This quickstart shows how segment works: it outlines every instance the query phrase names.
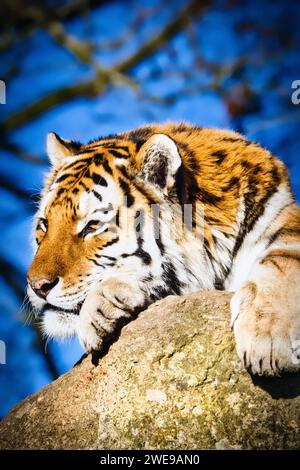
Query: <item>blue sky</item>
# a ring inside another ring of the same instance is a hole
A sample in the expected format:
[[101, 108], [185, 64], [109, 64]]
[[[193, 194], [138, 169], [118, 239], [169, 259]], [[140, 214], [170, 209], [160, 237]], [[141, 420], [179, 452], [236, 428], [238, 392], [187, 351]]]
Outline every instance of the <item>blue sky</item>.
[[[285, 161], [289, 168], [296, 197], [300, 201], [299, 145], [300, 107], [291, 103], [291, 85], [293, 80], [300, 79], [300, 60], [299, 8], [295, 2], [247, 0], [238, 2], [212, 1], [210, 7], [186, 29], [179, 31], [170, 41], [145, 60], [141, 60], [130, 72], [130, 78], [139, 85], [139, 91], [123, 83], [109, 85], [104, 92], [93, 98], [79, 97], [69, 102], [49, 109], [37, 118], [10, 132], [5, 137], [25, 151], [41, 159], [39, 164], [27, 161], [6, 148], [0, 148], [0, 257], [3, 261], [0, 283], [0, 339], [7, 343], [7, 365], [0, 365], [0, 416], [4, 415], [14, 404], [53, 380], [45, 354], [52, 359], [59, 374], [65, 372], [80, 358], [82, 351], [76, 339], [63, 344], [52, 342], [48, 344], [46, 354], [41, 350], [36, 330], [29, 324], [24, 323], [24, 313], [21, 307], [26, 271], [31, 259], [30, 234], [35, 201], [48, 166], [45, 151], [45, 137], [48, 131], [54, 131], [66, 138], [87, 141], [98, 136], [133, 128], [150, 121], [185, 120], [199, 125], [237, 129], [269, 149]], [[5, 79], [7, 86], [7, 105], [0, 105], [1, 120], [55, 90], [93, 77], [93, 66], [81, 63], [68, 51], [56, 43], [48, 32], [37, 28], [32, 34], [1, 55], [0, 78]], [[92, 11], [88, 17], [77, 16], [64, 23], [65, 32], [83, 41], [91, 41], [97, 46], [93, 54], [95, 63], [111, 67], [138, 50], [141, 45], [159, 32], [177, 13], [187, 3], [181, 0], [169, 2], [146, 0], [122, 2], [108, 2]]]

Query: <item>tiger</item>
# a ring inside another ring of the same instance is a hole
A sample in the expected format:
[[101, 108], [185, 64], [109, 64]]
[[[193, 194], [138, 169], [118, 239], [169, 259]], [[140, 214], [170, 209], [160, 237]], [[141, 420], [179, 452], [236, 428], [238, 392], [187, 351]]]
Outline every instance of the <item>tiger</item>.
[[[260, 145], [233, 131], [196, 126], [186, 123], [149, 124], [130, 131], [101, 137], [86, 144], [63, 139], [53, 132], [47, 135], [47, 151], [51, 164], [42, 192], [34, 224], [34, 257], [27, 276], [27, 292], [34, 311], [41, 318], [44, 334], [50, 338], [63, 338], [76, 335], [86, 352], [102, 351], [125, 325], [151, 304], [170, 295], [181, 295], [198, 291], [222, 290], [231, 292], [231, 326], [235, 339], [236, 349], [243, 366], [253, 375], [278, 376], [285, 372], [297, 372], [300, 367], [300, 211], [292, 192], [288, 171], [284, 163]], [[189, 210], [189, 223], [181, 223], [186, 206]]]

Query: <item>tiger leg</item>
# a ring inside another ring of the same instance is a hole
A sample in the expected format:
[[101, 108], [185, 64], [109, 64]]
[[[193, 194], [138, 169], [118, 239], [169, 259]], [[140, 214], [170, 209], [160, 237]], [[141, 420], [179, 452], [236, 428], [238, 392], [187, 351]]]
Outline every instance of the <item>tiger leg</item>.
[[127, 276], [126, 280], [121, 278], [109, 278], [101, 282], [91, 290], [83, 304], [79, 315], [76, 329], [79, 340], [86, 352], [94, 351], [100, 351], [108, 340], [125, 324], [135, 317], [138, 311], [142, 310], [146, 303], [146, 297], [144, 292], [137, 281]]
[[300, 229], [294, 225], [290, 227], [286, 225], [277, 231], [277, 238], [253, 269], [247, 282], [236, 292], [231, 301], [232, 325], [236, 341], [237, 352], [245, 367], [254, 374], [265, 375], [277, 375], [285, 371], [296, 371], [300, 369]]

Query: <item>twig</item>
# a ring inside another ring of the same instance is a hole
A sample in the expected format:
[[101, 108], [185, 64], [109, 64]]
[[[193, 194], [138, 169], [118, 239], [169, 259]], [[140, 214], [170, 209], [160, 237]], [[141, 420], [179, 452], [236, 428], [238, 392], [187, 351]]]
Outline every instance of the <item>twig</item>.
[[126, 59], [118, 64], [112, 69], [107, 69], [105, 73], [97, 71], [92, 79], [87, 81], [61, 88], [46, 95], [34, 103], [7, 117], [1, 125], [0, 130], [3, 132], [11, 131], [27, 123], [41, 115], [44, 112], [55, 106], [68, 102], [78, 97], [93, 97], [104, 91], [110, 82], [112, 77], [116, 77], [116, 74], [124, 74], [128, 72], [141, 61], [144, 60], [152, 54], [167, 41], [177, 34], [179, 30], [185, 27], [190, 19], [204, 10], [208, 4], [207, 0], [201, 2], [193, 0], [171, 21], [166, 25], [160, 33], [151, 39], [136, 52]]
[[80, 41], [75, 37], [69, 34], [67, 34], [61, 22], [56, 21], [52, 21], [48, 23], [45, 21], [45, 28], [58, 44], [64, 47], [74, 55], [78, 59], [82, 62], [86, 64], [93, 64], [93, 57], [92, 53], [95, 49], [95, 45], [86, 41]]
[[5, 178], [5, 177], [0, 176], [0, 188], [4, 188], [18, 197], [27, 201], [31, 196], [31, 194], [25, 190], [22, 189], [16, 186], [10, 181]]
[[58, 44], [68, 50], [78, 60], [89, 65], [95, 69], [96, 75], [100, 80], [102, 79], [111, 83], [125, 84], [136, 90], [138, 89], [138, 85], [135, 81], [119, 72], [119, 71], [113, 68], [107, 68], [96, 62], [93, 57], [92, 52], [95, 48], [92, 43], [80, 41], [76, 38], [66, 33], [61, 23], [55, 22], [45, 23], [45, 27], [49, 33]]
[[[48, 9], [44, 3], [42, 9], [35, 3], [34, 5], [29, 4], [24, 8], [20, 8], [14, 4], [11, 0], [2, 0], [1, 5], [2, 9], [1, 16], [6, 19], [6, 29], [3, 34], [0, 35], [0, 52], [2, 52], [14, 45], [19, 40], [23, 39], [32, 34], [35, 29], [41, 26], [41, 20], [46, 16], [49, 21], [64, 21], [78, 15], [82, 15], [85, 11], [88, 11], [107, 2], [104, 0], [76, 0], [70, 1], [60, 6], [58, 5], [52, 8], [48, 7]], [[9, 19], [13, 18], [13, 24]], [[7, 30], [10, 27], [12, 31]]]
[[3, 139], [0, 143], [0, 147], [1, 147], [5, 150], [14, 154], [18, 157], [27, 162], [36, 164], [40, 165], [44, 165], [47, 164], [48, 160], [46, 158], [42, 158], [32, 154], [26, 151], [16, 144]]

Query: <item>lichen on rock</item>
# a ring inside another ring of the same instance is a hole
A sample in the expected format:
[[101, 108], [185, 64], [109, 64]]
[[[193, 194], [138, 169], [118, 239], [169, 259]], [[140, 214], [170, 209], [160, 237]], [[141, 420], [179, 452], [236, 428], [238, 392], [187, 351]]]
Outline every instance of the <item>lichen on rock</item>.
[[124, 328], [119, 338], [95, 366], [89, 356], [67, 374], [15, 407], [0, 424], [0, 448], [31, 449], [264, 449], [300, 448], [300, 374], [277, 378], [252, 378], [243, 368], [235, 352], [234, 340], [229, 325], [229, 304], [230, 294], [222, 292], [191, 293], [182, 297], [171, 296], [152, 305], [135, 320]]

